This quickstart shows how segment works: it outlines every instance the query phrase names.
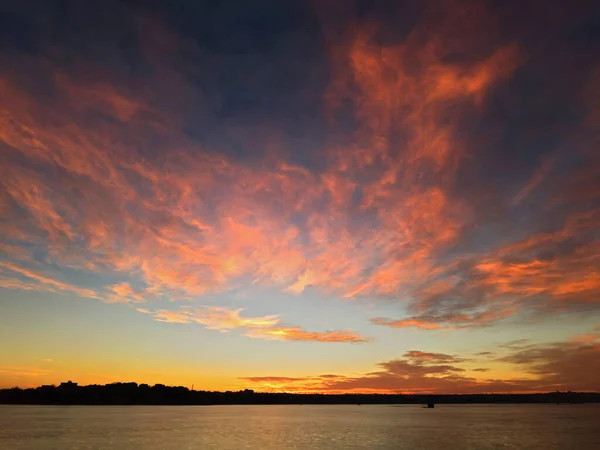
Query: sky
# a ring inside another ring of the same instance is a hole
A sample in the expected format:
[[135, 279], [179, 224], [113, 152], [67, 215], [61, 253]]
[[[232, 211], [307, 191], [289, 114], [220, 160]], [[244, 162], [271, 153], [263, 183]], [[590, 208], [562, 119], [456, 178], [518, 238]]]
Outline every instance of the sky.
[[129, 381], [181, 385], [197, 389], [307, 392], [450, 393], [562, 391], [600, 391], [600, 303], [600, 6], [594, 1], [285, 1], [269, 0], [208, 2], [107, 0], [93, 5], [74, 1], [26, 1], [0, 3], [0, 387], [29, 387], [71, 380], [84, 384]]

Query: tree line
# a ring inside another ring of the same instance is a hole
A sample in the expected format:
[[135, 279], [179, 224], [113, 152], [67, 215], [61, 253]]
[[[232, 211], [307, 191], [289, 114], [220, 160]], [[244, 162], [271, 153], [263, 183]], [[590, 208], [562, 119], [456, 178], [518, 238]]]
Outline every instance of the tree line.
[[208, 405], [283, 404], [429, 404], [518, 403], [600, 403], [600, 393], [572, 392], [558, 392], [523, 394], [396, 394], [357, 394], [287, 393], [255, 392], [249, 389], [238, 391], [213, 391], [191, 390], [186, 387], [174, 386], [138, 384], [133, 382], [80, 386], [76, 383], [66, 382], [58, 386], [50, 385], [27, 389], [13, 388], [0, 390], [0, 403], [5, 404], [89, 405]]

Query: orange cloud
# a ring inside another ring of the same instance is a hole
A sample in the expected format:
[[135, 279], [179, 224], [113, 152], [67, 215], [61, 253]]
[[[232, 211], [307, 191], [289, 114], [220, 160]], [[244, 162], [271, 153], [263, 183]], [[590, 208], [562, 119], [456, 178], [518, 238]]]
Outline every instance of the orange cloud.
[[[329, 375], [298, 377], [282, 377], [270, 376], [241, 378], [253, 389], [305, 392], [316, 392], [345, 393], [352, 392], [375, 393], [474, 393], [568, 391], [598, 391], [600, 387], [596, 374], [599, 368], [600, 358], [600, 347], [595, 342], [580, 342], [575, 339], [566, 342], [505, 346], [507, 354], [498, 359], [512, 365], [517, 370], [518, 378], [497, 379], [469, 376], [469, 372], [486, 373], [489, 369], [480, 367], [470, 368], [464, 365], [468, 361], [453, 355], [415, 351], [406, 352], [405, 357], [379, 363], [377, 371], [357, 376]], [[469, 360], [469, 365], [477, 361]]]
[[106, 301], [110, 303], [135, 303], [144, 302], [145, 300], [143, 293], [137, 291], [132, 288], [130, 284], [126, 282], [116, 284], [106, 287], [112, 293], [107, 297]]
[[163, 310], [151, 311], [145, 308], [137, 308], [137, 311], [147, 314], [152, 315], [156, 321], [170, 323], [175, 323], [186, 324], [192, 322], [192, 312], [188, 311], [177, 311]]
[[[50, 99], [27, 90], [16, 68], [0, 77], [0, 138], [3, 155], [0, 198], [2, 249], [17, 271], [5, 266], [0, 285], [8, 289], [61, 290], [110, 302], [141, 302], [150, 296], [166, 296], [175, 300], [188, 300], [253, 284], [300, 294], [310, 287], [345, 298], [366, 297], [394, 298], [409, 309], [406, 318], [373, 318], [372, 323], [397, 328], [450, 329], [487, 325], [529, 310], [575, 308], [581, 303], [598, 303], [598, 240], [593, 236], [599, 222], [592, 203], [597, 197], [598, 161], [593, 138], [586, 142], [584, 168], [566, 178], [557, 195], [540, 209], [556, 207], [563, 224], [546, 223], [544, 212], [530, 220], [537, 229], [486, 239], [486, 249], [468, 240], [482, 227], [472, 192], [488, 189], [484, 182], [464, 189], [460, 180], [483, 151], [466, 139], [462, 121], [485, 111], [486, 101], [527, 60], [519, 44], [497, 40], [498, 23], [481, 4], [465, 9], [443, 1], [437, 8], [425, 8], [421, 18], [402, 40], [388, 38], [378, 21], [353, 19], [340, 29], [323, 14], [323, 27], [332, 76], [322, 100], [330, 118], [327, 145], [314, 151], [320, 155], [318, 168], [295, 164], [276, 151], [249, 163], [191, 138], [186, 110], [177, 103], [181, 99], [203, 100], [202, 93], [175, 70], [172, 59], [183, 43], [159, 26], [140, 26], [141, 46], [158, 76], [136, 81], [114, 69], [94, 78], [80, 75], [90, 71], [86, 60], [74, 61], [72, 68], [57, 67], [47, 58], [28, 55], [27, 60], [57, 93]], [[42, 274], [25, 269], [34, 247], [46, 268], [67, 268], [126, 280], [94, 291], [63, 282], [57, 273]], [[195, 312], [159, 310], [153, 313], [157, 320], [201, 323], [221, 329], [244, 327], [242, 315], [228, 310]], [[273, 322], [272, 327], [251, 327], [251, 333], [265, 338], [357, 342], [365, 339], [349, 331], [315, 333]], [[547, 159], [504, 207], [517, 206], [537, 190], [561, 159]], [[595, 74], [585, 86], [586, 136], [597, 123]], [[338, 114], [350, 114], [355, 125], [349, 134]], [[244, 139], [243, 148], [253, 148], [252, 139]], [[190, 43], [185, 52], [200, 51]]]
[[520, 314], [538, 314], [537, 318], [559, 311], [584, 309], [595, 303], [600, 288], [599, 255], [598, 240], [593, 236], [598, 225], [598, 215], [594, 210], [581, 214], [574, 214], [566, 217], [561, 227], [551, 232], [535, 234], [522, 240], [506, 244], [483, 254], [474, 255], [446, 268], [439, 280], [427, 283], [411, 292], [414, 301], [408, 305], [409, 316], [400, 319], [380, 318], [371, 319], [372, 323], [397, 328], [413, 327], [428, 330], [487, 326]]
[[208, 329], [224, 332], [236, 329], [244, 329], [244, 335], [253, 338], [258, 338], [271, 340], [294, 341], [335, 342], [362, 343], [370, 341], [356, 332], [347, 330], [318, 332], [309, 332], [298, 326], [288, 326], [280, 323], [279, 315], [270, 315], [255, 317], [245, 317], [241, 315], [242, 309], [230, 309], [219, 307], [204, 306], [195, 308], [189, 307], [178, 311], [164, 310], [151, 311], [144, 308], [138, 308], [139, 312], [152, 315], [156, 321], [182, 324], [197, 323], [203, 325]]
[[370, 320], [373, 324], [391, 327], [392, 328], [405, 328], [412, 327], [424, 329], [429, 330], [433, 330], [445, 328], [445, 327], [433, 322], [428, 322], [423, 320], [413, 319], [394, 320], [385, 318], [375, 318]]
[[262, 338], [274, 340], [302, 341], [331, 342], [363, 343], [371, 340], [366, 338], [355, 332], [347, 330], [337, 331], [315, 332], [304, 331], [301, 327], [279, 326], [274, 327], [262, 328], [252, 328], [245, 336], [257, 338]]
[[517, 295], [523, 297], [535, 297], [543, 296], [559, 302], [587, 303], [594, 302], [595, 293], [600, 292], [600, 242], [593, 239], [587, 241], [587, 235], [593, 235], [595, 227], [599, 224], [597, 214], [591, 213], [568, 218], [563, 229], [554, 233], [535, 236], [500, 249], [488, 258], [484, 258], [473, 266], [476, 276], [475, 284], [489, 292], [499, 295]]
[[[163, 174], [150, 164], [140, 161], [134, 150], [123, 152], [117, 143], [106, 138], [113, 130], [102, 131], [77, 128], [77, 122], [70, 122], [68, 130], [36, 128], [36, 120], [25, 111], [20, 115], [18, 105], [8, 126], [11, 136], [22, 136], [25, 132], [36, 135], [35, 145], [12, 137], [10, 143], [29, 158], [58, 167], [74, 176], [73, 186], [63, 186], [52, 182], [48, 174], [14, 170], [8, 184], [10, 200], [28, 212], [10, 232], [25, 241], [40, 241], [37, 230], [43, 230], [50, 245], [61, 249], [52, 254], [63, 265], [91, 270], [140, 271], [151, 291], [176, 293], [181, 296], [219, 291], [234, 285], [238, 277], [249, 276], [256, 281], [286, 285], [291, 292], [301, 292], [305, 286], [314, 285], [350, 296], [372, 292], [392, 293], [416, 275], [422, 277], [432, 269], [431, 252], [427, 250], [432, 237], [442, 243], [453, 240], [458, 230], [447, 217], [452, 214], [445, 193], [436, 187], [408, 198], [401, 210], [383, 214], [388, 206], [378, 206], [383, 231], [357, 242], [353, 224], [334, 210], [345, 202], [335, 199], [344, 183], [347, 197], [356, 183], [347, 180], [347, 174], [333, 170], [324, 174], [320, 180], [304, 170], [279, 162], [269, 171], [257, 171], [240, 166], [223, 158], [200, 155], [193, 159], [180, 152], [166, 157], [173, 176]], [[215, 191], [228, 192], [229, 201], [208, 207], [202, 200]], [[299, 212], [311, 214], [305, 231], [291, 224], [288, 218]], [[309, 208], [328, 196], [332, 196], [331, 210], [315, 216]], [[84, 109], [93, 107], [98, 96], [92, 87], [88, 87], [90, 100], [76, 106]], [[132, 138], [140, 119], [131, 118], [130, 131], [125, 130], [124, 141]], [[440, 210], [444, 210], [445, 225], [439, 227], [435, 222]], [[272, 206], [262, 200], [267, 191], [276, 201]], [[28, 194], [24, 186], [37, 186], [35, 195]], [[373, 259], [381, 261], [380, 269], [372, 271]], [[133, 174], [138, 177], [136, 188], [128, 180]], [[404, 250], [416, 239], [418, 248]], [[244, 179], [244, 187], [231, 182], [236, 179]], [[422, 229], [426, 236], [414, 236], [417, 229]], [[58, 115], [72, 113], [67, 110], [54, 112]], [[17, 118], [26, 124], [16, 128]], [[339, 229], [339, 224], [346, 222], [347, 228]], [[397, 276], [402, 271], [406, 272], [405, 279]], [[161, 259], [153, 258], [157, 254], [168, 256]], [[176, 141], [181, 140], [179, 136], [168, 136]], [[41, 141], [46, 151], [40, 154]], [[147, 193], [137, 192], [140, 185]], [[405, 255], [400, 261], [394, 254]], [[73, 199], [73, 189], [80, 193]], [[181, 142], [193, 148], [196, 144]], [[362, 256], [363, 249], [371, 249]]]

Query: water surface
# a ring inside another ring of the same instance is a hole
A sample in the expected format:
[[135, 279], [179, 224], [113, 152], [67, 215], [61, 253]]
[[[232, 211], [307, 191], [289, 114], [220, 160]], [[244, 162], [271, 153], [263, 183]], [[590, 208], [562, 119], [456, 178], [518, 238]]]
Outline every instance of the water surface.
[[0, 449], [181, 449], [443, 449], [572, 449], [581, 450], [600, 449], [600, 405], [552, 405], [441, 405], [432, 410], [410, 405], [397, 406], [367, 405], [301, 406], [297, 405], [257, 406], [22, 406], [0, 405]]

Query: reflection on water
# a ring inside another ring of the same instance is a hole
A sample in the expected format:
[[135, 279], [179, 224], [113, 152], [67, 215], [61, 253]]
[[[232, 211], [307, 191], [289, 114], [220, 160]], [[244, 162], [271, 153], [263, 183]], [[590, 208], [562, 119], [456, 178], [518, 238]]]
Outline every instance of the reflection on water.
[[345, 405], [325, 406], [79, 406], [14, 406], [0, 405], [0, 449], [51, 449], [281, 449], [549, 449], [600, 449], [600, 405], [436, 405], [436, 409], [424, 409], [417, 406], [349, 406]]

